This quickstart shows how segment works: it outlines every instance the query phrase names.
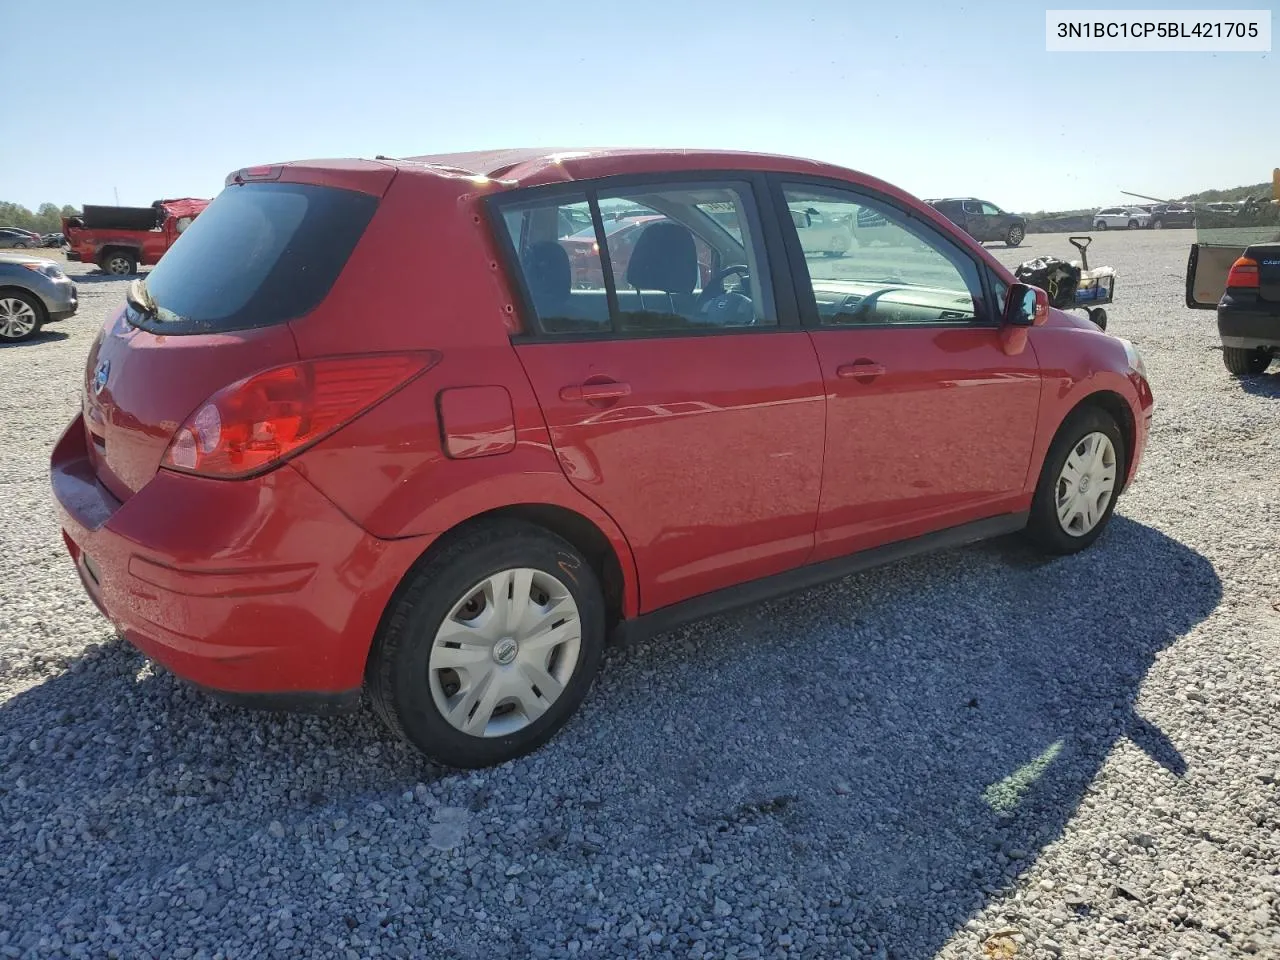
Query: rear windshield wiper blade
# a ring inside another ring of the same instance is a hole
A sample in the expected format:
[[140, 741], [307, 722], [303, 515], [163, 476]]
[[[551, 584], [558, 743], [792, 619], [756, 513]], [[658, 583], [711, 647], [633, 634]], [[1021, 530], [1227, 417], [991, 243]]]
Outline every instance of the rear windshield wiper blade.
[[142, 278], [136, 278], [130, 284], [127, 290], [126, 298], [130, 305], [143, 312], [152, 316], [158, 316], [158, 307], [146, 287], [145, 282]]
[[130, 283], [126, 296], [127, 302], [137, 310], [158, 322], [165, 323], [179, 323], [185, 321], [185, 318], [157, 304], [146, 285], [145, 278], [137, 278]]

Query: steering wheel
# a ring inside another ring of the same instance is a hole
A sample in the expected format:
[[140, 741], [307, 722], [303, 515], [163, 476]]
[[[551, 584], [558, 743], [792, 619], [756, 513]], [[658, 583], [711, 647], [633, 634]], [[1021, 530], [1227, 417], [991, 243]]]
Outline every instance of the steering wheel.
[[755, 323], [754, 308], [751, 298], [743, 292], [725, 292], [724, 281], [729, 275], [738, 274], [742, 279], [739, 290], [750, 292], [750, 278], [749, 267], [745, 264], [730, 264], [717, 271], [705, 284], [695, 306], [697, 312], [719, 323], [738, 325]]
[[742, 279], [742, 289], [749, 289], [750, 279], [749, 267], [745, 264], [730, 264], [717, 271], [704, 286], [699, 305], [712, 297], [716, 297], [724, 294], [723, 282], [729, 275], [738, 274]]

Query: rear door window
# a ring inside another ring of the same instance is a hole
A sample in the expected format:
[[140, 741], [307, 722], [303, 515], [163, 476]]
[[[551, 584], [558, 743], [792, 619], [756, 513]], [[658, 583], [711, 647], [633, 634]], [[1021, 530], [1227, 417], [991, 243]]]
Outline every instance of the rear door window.
[[291, 321], [313, 310], [329, 292], [376, 210], [378, 198], [362, 193], [318, 185], [275, 182], [228, 186], [181, 234], [144, 281], [153, 311], [132, 304], [128, 317], [136, 326], [166, 334], [225, 332], [267, 326]]
[[[658, 185], [586, 194], [565, 193], [534, 201], [505, 200], [500, 203], [500, 220], [515, 256], [531, 315], [530, 332], [552, 335], [603, 335], [620, 336], [778, 326], [750, 184], [708, 182], [684, 185]], [[586, 212], [590, 225], [566, 236], [559, 232], [567, 221], [577, 221]]]

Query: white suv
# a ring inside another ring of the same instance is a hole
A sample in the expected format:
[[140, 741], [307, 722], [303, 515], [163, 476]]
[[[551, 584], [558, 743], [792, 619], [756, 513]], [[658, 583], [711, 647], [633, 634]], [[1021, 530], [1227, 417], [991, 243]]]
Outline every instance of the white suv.
[[1106, 230], [1110, 228], [1133, 229], [1146, 228], [1150, 220], [1149, 212], [1133, 207], [1112, 207], [1100, 209], [1093, 217], [1094, 228], [1098, 230]]

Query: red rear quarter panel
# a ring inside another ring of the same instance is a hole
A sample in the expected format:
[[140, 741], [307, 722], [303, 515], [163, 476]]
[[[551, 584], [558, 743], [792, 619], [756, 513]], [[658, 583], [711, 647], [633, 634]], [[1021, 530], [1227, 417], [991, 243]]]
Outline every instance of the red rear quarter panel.
[[[591, 520], [611, 542], [624, 573], [626, 611], [636, 610], [637, 597], [632, 554], [616, 524], [568, 482], [550, 443], [544, 418], [508, 337], [516, 312], [478, 203], [486, 188], [469, 178], [402, 171], [395, 179], [345, 270], [319, 310], [291, 324], [302, 358], [366, 351], [435, 350], [443, 355], [439, 365], [294, 461], [294, 467], [353, 519], [376, 537], [392, 538], [439, 533], [483, 512], [517, 504], [547, 504], [567, 508]], [[438, 409], [439, 392], [453, 387], [501, 386], [510, 394], [516, 435], [515, 448], [499, 455], [450, 460], [445, 456]]]

